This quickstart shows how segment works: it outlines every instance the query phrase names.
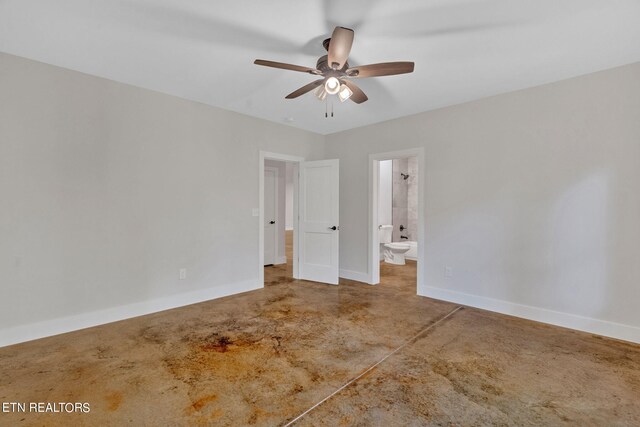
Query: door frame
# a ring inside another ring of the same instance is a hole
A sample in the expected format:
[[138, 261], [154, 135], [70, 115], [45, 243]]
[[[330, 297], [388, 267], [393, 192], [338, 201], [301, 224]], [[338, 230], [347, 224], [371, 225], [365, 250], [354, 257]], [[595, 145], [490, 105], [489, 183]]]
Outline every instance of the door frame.
[[[278, 195], [279, 185], [278, 181], [279, 179], [279, 172], [277, 167], [264, 166], [264, 172], [270, 170], [274, 172], [275, 181], [274, 204], [274, 216], [277, 222], [279, 218], [278, 203], [279, 205], [279, 193]], [[278, 259], [279, 247], [278, 240], [279, 242], [278, 229], [276, 225], [275, 229], [274, 242], [274, 246], [273, 265], [277, 264]], [[262, 205], [264, 210], [264, 181], [263, 184], [263, 203]], [[261, 222], [263, 229], [264, 234], [264, 222]], [[263, 264], [264, 262], [264, 251], [263, 254]], [[264, 245], [264, 239], [263, 242]]]
[[424, 201], [425, 187], [425, 161], [424, 148], [420, 147], [410, 149], [370, 154], [369, 159], [369, 225], [368, 240], [369, 244], [368, 257], [368, 276], [369, 284], [374, 285], [380, 283], [380, 262], [379, 247], [378, 214], [379, 170], [379, 161], [384, 160], [390, 160], [411, 157], [416, 157], [418, 164], [418, 239], [417, 276], [416, 293], [423, 296], [426, 290], [425, 275], [426, 264], [424, 260], [425, 248], [425, 205]]
[[273, 160], [294, 163], [293, 184], [293, 278], [298, 279], [298, 208], [298, 195], [299, 163], [307, 160], [303, 157], [271, 152], [259, 150], [259, 162], [258, 173], [259, 181], [258, 220], [259, 224], [258, 255], [258, 281], [260, 286], [264, 288], [264, 176], [265, 160]]

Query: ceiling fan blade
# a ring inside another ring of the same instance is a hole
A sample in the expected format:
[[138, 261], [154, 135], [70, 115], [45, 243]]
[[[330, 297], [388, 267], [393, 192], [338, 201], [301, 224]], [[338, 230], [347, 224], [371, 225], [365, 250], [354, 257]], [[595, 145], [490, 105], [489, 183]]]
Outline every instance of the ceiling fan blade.
[[354, 83], [347, 80], [341, 80], [341, 82], [345, 84], [353, 93], [350, 98], [354, 103], [360, 104], [368, 100], [368, 98], [366, 94], [356, 85]]
[[304, 86], [287, 95], [285, 98], [288, 99], [293, 99], [298, 97], [312, 90], [321, 85], [324, 81], [324, 79], [319, 79]]
[[328, 54], [328, 65], [337, 70], [342, 69], [348, 58], [353, 43], [354, 35], [354, 30], [342, 27], [336, 27], [333, 32], [329, 45]]
[[359, 66], [349, 68], [346, 72], [347, 76], [354, 78], [361, 78], [394, 75], [414, 72], [414, 62], [389, 62], [387, 63], [382, 63]]
[[317, 70], [312, 68], [306, 67], [290, 64], [266, 60], [256, 59], [253, 64], [264, 66], [281, 69], [310, 73], [311, 74], [317, 74]]

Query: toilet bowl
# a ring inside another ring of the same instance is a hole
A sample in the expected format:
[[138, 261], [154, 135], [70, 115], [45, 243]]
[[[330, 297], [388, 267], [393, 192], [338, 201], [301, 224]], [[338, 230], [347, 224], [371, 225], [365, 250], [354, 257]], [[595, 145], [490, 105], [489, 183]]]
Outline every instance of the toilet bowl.
[[410, 250], [410, 245], [402, 243], [385, 243], [384, 246], [384, 261], [387, 263], [399, 265], [405, 265], [405, 253]]

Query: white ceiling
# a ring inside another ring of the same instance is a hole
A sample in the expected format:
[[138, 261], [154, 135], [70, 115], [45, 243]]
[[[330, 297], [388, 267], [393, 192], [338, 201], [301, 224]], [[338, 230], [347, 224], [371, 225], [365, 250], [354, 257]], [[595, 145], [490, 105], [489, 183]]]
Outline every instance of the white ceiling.
[[[640, 0], [357, 0], [283, 0], [279, 1], [241, 0], [231, 1], [189, 0], [0, 0], [0, 51], [158, 91], [323, 134], [330, 133], [630, 63], [640, 61]], [[370, 99], [364, 104], [334, 102], [335, 117], [324, 119], [325, 105], [310, 94], [294, 100], [284, 100], [286, 94], [316, 78], [310, 75], [252, 65], [257, 58], [310, 66], [325, 52], [320, 43], [338, 25], [354, 28], [355, 36], [350, 65], [410, 59], [416, 63], [414, 74], [357, 80]]]

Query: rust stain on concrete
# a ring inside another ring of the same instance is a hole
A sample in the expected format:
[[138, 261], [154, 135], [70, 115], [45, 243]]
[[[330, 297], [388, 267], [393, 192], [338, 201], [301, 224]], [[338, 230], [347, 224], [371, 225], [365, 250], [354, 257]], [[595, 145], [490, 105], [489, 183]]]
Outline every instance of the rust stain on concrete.
[[[416, 296], [416, 263], [410, 262], [403, 266], [381, 265], [381, 284], [375, 287], [345, 280], [332, 286], [291, 279], [291, 264], [266, 268], [264, 289], [0, 349], [0, 396], [3, 401], [91, 402], [91, 414], [1, 414], [0, 424], [13, 425], [189, 425], [282, 425], [310, 408], [450, 312], [456, 305]], [[515, 424], [640, 425], [640, 346], [466, 307], [417, 338], [302, 418], [299, 425], [511, 425]]]
[[113, 392], [106, 395], [105, 399], [107, 403], [107, 409], [110, 411], [114, 411], [118, 410], [118, 409], [122, 403], [123, 399], [123, 397], [122, 393], [118, 392]]

